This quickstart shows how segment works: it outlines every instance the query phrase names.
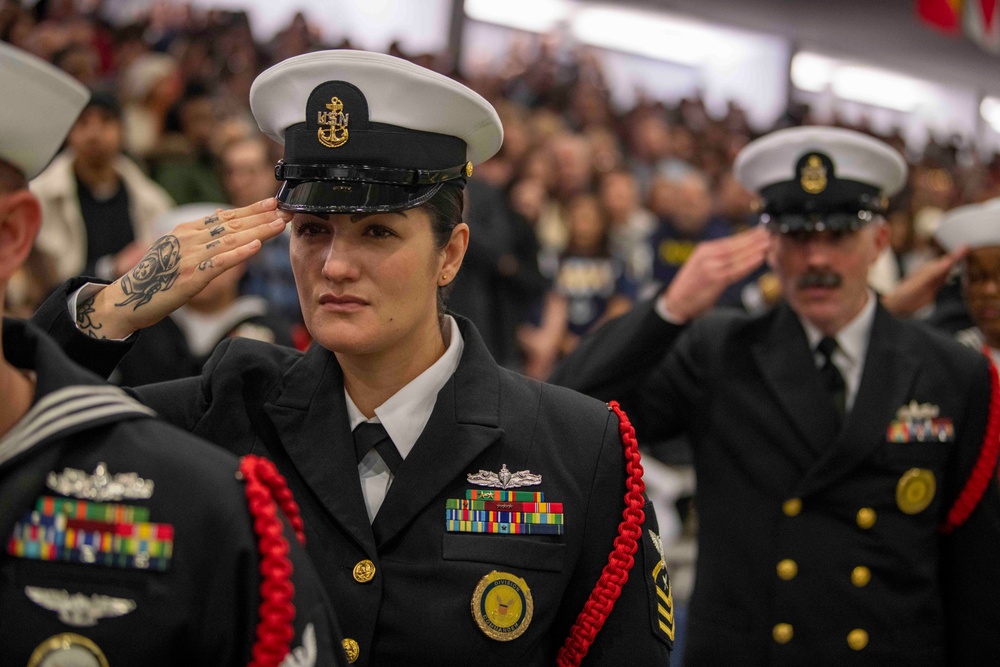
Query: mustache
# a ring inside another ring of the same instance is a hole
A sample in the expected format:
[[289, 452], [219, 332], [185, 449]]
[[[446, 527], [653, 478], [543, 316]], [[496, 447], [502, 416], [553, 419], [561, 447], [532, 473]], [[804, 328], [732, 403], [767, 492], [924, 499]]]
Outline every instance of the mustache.
[[825, 271], [809, 271], [801, 276], [796, 283], [797, 288], [803, 289], [816, 287], [835, 288], [839, 287], [842, 282], [841, 276], [837, 273]]

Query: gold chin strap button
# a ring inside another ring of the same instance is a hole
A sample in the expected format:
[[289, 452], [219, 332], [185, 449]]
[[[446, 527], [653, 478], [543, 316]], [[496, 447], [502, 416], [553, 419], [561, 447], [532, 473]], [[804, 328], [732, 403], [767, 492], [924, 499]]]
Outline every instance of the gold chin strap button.
[[857, 513], [856, 518], [857, 525], [864, 530], [868, 530], [875, 524], [877, 517], [875, 510], [869, 507], [865, 507], [860, 509]]
[[801, 499], [796, 497], [797, 498], [791, 498], [785, 501], [782, 506], [782, 510], [785, 515], [791, 517], [797, 516], [801, 511], [802, 507], [802, 503]]
[[349, 664], [353, 663], [359, 658], [360, 650], [358, 642], [351, 638], [346, 638], [342, 640], [342, 645], [345, 652]]
[[791, 624], [785, 623], [779, 623], [774, 626], [772, 633], [775, 642], [779, 644], [786, 644], [790, 642], [793, 637], [793, 628]]
[[374, 563], [371, 560], [365, 559], [356, 564], [353, 569], [353, 578], [359, 583], [368, 583], [374, 578], [376, 570]]
[[851, 649], [857, 651], [861, 651], [868, 645], [869, 639], [868, 633], [862, 629], [854, 629], [847, 635], [847, 642]]
[[850, 579], [853, 585], [860, 588], [865, 586], [871, 581], [871, 572], [869, 568], [864, 566], [857, 566], [852, 570]]
[[776, 568], [778, 576], [783, 580], [788, 581], [794, 579], [797, 575], [797, 563], [791, 559], [783, 559], [778, 563]]

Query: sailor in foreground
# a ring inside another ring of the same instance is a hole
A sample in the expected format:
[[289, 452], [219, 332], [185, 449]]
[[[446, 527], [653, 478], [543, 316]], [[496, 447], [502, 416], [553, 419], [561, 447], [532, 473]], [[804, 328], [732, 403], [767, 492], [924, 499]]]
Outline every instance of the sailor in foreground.
[[[596, 396], [620, 396], [644, 439], [688, 432], [694, 449], [700, 547], [684, 659], [689, 665], [968, 665], [993, 663], [1000, 654], [1000, 599], [995, 592], [1000, 573], [1000, 503], [995, 474], [999, 394], [983, 357], [948, 338], [890, 316], [866, 284], [867, 271], [889, 239], [882, 217], [884, 201], [905, 183], [906, 163], [891, 147], [864, 135], [842, 129], [807, 127], [776, 132], [746, 145], [735, 162], [736, 177], [763, 198], [762, 226], [741, 235], [700, 246], [665, 293], [592, 334], [557, 373], [555, 380]], [[780, 280], [785, 302], [766, 314], [706, 313], [722, 289], [766, 259]]]
[[463, 187], [475, 164], [493, 156], [503, 139], [498, 115], [485, 99], [451, 79], [390, 56], [343, 50], [307, 54], [284, 61], [259, 75], [251, 91], [251, 107], [263, 131], [286, 146], [276, 174], [283, 181], [275, 200], [184, 224], [160, 242], [175, 248], [176, 258], [162, 262], [159, 255], [107, 288], [88, 286], [77, 301], [79, 330], [73, 328], [64, 300], [42, 317], [96, 367], [113, 365], [123, 344], [96, 338], [120, 339], [163, 317], [233, 261], [234, 255], [262, 227], [275, 236], [291, 220], [291, 258], [306, 325], [316, 342], [306, 354], [249, 340], [226, 340], [209, 361], [201, 379], [137, 388], [134, 395], [175, 423], [240, 454], [263, 454], [274, 461], [301, 502], [309, 550], [336, 609], [357, 665], [468, 665], [486, 660], [509, 665], [596, 664], [666, 665], [672, 641], [674, 614], [654, 516], [644, 497], [635, 437], [621, 410], [571, 391], [531, 381], [496, 365], [471, 322], [445, 311], [444, 300], [460, 269], [472, 230], [462, 221]]
[[[25, 322], [4, 319], [0, 360], [0, 479], [0, 666], [198, 665], [339, 665], [347, 662], [320, 584], [291, 527], [301, 530], [292, 499], [269, 462], [248, 458], [242, 461], [154, 418], [155, 412], [71, 362], [53, 341]], [[0, 308], [9, 280], [27, 256], [40, 226], [40, 205], [26, 185], [52, 158], [90, 94], [77, 82], [46, 63], [5, 44], [0, 44], [4, 91], [0, 104]], [[284, 510], [293, 515], [291, 523], [280, 517]]]

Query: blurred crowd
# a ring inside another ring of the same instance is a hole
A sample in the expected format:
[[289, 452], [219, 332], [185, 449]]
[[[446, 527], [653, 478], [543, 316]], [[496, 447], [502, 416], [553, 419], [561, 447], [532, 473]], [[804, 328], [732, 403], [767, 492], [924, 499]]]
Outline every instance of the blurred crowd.
[[[614, 108], [598, 53], [581, 48], [568, 58], [555, 37], [526, 38], [493, 68], [467, 72], [447, 53], [403, 53], [395, 43], [390, 52], [464, 81], [495, 104], [506, 131], [501, 153], [477, 169], [468, 188], [466, 214], [473, 231], [471, 246], [450, 307], [475, 321], [499, 363], [543, 379], [584, 333], [669, 282], [698, 242], [727, 235], [754, 223], [754, 199], [731, 175], [733, 158], [756, 135], [740, 106], [730, 103], [724, 117], [713, 117], [698, 97], [671, 103], [646, 98], [624, 111]], [[267, 43], [258, 43], [245, 12], [196, 9], [182, 3], [154, 2], [146, 15], [124, 26], [106, 20], [101, 2], [41, 1], [28, 10], [16, 0], [6, 0], [0, 9], [0, 38], [55, 63], [92, 89], [95, 96], [69, 135], [65, 150], [31, 186], [43, 203], [44, 226], [30, 261], [10, 291], [8, 305], [12, 313], [27, 316], [57, 283], [81, 273], [112, 280], [129, 269], [157, 236], [169, 230], [184, 206], [242, 206], [275, 194], [273, 168], [282, 150], [258, 131], [247, 102], [253, 78], [274, 62], [311, 50], [352, 47], [348, 38], [331, 43], [300, 13]], [[957, 138], [934, 139], [917, 155], [897, 135], [881, 137], [906, 155], [911, 167], [908, 187], [891, 204], [892, 251], [871, 278], [875, 288], [886, 291], [937, 253], [930, 238], [944, 210], [1000, 195], [1000, 155], [984, 155]], [[306, 347], [285, 240], [269, 244], [250, 266], [175, 318], [174, 344], [188, 348], [191, 365], [168, 369], [173, 373], [190, 373], [221, 336], [248, 335]], [[764, 267], [724, 295], [722, 305], [752, 309], [764, 308], [780, 296]], [[773, 128], [813, 123], [809, 108], [794, 104]], [[122, 382], [164, 379], [125, 375]]]

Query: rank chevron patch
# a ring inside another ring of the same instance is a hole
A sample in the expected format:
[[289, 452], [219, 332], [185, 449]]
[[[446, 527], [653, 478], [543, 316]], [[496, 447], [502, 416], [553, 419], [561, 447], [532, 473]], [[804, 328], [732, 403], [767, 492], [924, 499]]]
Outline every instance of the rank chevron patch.
[[653, 627], [653, 634], [672, 647], [675, 635], [674, 614], [674, 608], [672, 596], [672, 589], [664, 559], [662, 542], [660, 536], [651, 530], [645, 530], [643, 544], [646, 562], [649, 572], [648, 588], [650, 592], [651, 616]]

